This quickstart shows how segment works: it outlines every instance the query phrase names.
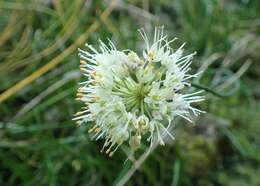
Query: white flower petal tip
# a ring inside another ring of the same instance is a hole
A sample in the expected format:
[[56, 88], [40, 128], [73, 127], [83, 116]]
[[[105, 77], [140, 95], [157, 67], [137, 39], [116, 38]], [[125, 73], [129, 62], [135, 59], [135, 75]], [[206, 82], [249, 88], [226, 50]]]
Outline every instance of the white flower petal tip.
[[190, 86], [189, 80], [198, 76], [201, 73], [193, 74], [189, 74], [192, 57], [196, 54], [194, 53], [189, 55], [183, 56], [183, 50], [184, 44], [176, 50], [173, 50], [170, 45], [175, 39], [168, 41], [162, 27], [154, 29], [155, 30], [152, 44], [147, 35], [143, 29], [138, 30], [144, 40], [146, 48], [142, 51], [143, 57], [130, 50], [118, 51], [110, 39], [107, 46], [100, 40], [100, 50], [96, 50], [91, 45], [87, 44], [88, 52], [79, 48], [80, 64], [80, 69], [83, 75], [87, 77], [87, 80], [81, 82], [78, 90], [77, 97], [85, 106], [82, 110], [73, 116], [79, 126], [90, 121], [95, 124], [89, 130], [93, 139], [104, 139], [105, 141], [101, 151], [112, 156], [122, 143], [128, 143], [132, 152], [136, 151], [140, 147], [142, 142], [149, 141], [151, 146], [156, 141], [165, 146], [164, 137], [166, 135], [175, 140], [169, 129], [175, 116], [179, 116], [192, 123], [193, 117], [205, 112], [193, 107], [192, 104], [203, 101], [205, 98], [201, 95], [202, 91], [190, 93], [185, 93], [185, 87]]

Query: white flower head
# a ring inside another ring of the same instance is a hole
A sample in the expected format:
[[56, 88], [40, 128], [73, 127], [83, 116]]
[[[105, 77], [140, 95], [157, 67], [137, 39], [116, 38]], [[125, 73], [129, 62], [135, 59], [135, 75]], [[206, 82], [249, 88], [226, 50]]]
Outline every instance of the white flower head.
[[192, 107], [192, 103], [203, 101], [203, 96], [200, 96], [201, 91], [190, 93], [186, 93], [184, 88], [190, 86], [189, 79], [197, 76], [197, 74], [189, 74], [191, 61], [194, 53], [186, 56], [182, 55], [183, 45], [175, 51], [169, 46], [175, 39], [168, 41], [167, 36], [163, 34], [163, 27], [155, 28], [153, 43], [150, 44], [149, 40], [144, 30], [140, 30], [141, 36], [143, 37], [146, 47], [143, 52], [143, 57], [139, 56], [135, 52], [128, 50], [119, 51], [111, 41], [106, 45], [100, 40], [100, 50], [96, 50], [92, 46], [87, 44], [88, 51], [79, 49], [79, 54], [81, 58], [80, 65], [82, 74], [87, 77], [86, 81], [81, 82], [78, 90], [77, 99], [83, 102], [85, 106], [81, 112], [75, 113], [75, 119], [79, 125], [88, 122], [94, 123], [89, 132], [93, 134], [93, 138], [97, 140], [103, 138], [105, 140], [102, 150], [111, 157], [121, 144], [128, 143], [131, 150], [134, 151], [138, 149], [143, 141], [148, 140], [151, 145], [157, 140], [160, 144], [164, 145], [163, 135], [166, 134], [173, 138], [172, 134], [168, 130], [175, 116], [179, 116], [191, 122], [192, 122], [191, 114], [196, 116], [203, 111], [196, 108]]

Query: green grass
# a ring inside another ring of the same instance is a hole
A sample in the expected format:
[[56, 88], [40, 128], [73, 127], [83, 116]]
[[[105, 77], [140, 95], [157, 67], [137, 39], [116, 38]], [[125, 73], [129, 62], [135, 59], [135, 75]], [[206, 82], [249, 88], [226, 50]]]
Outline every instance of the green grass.
[[[0, 4], [0, 92], [3, 93], [7, 90], [10, 94], [0, 104], [0, 185], [8, 186], [19, 185], [25, 186], [88, 185], [116, 185], [128, 173], [132, 165], [129, 161], [125, 163], [127, 150], [124, 146], [111, 158], [99, 152], [102, 146], [102, 141], [95, 142], [90, 140], [87, 124], [78, 129], [71, 120], [74, 113], [78, 111], [81, 105], [75, 99], [77, 84], [80, 80], [79, 69], [79, 60], [76, 49], [78, 46], [84, 48], [84, 41], [97, 46], [97, 39], [111, 38], [120, 49], [140, 47], [141, 38], [137, 33], [137, 28], [144, 27], [151, 33], [155, 25], [165, 25], [166, 31], [171, 38], [177, 36], [179, 40], [176, 45], [186, 41], [186, 50], [198, 52], [193, 64], [194, 70], [211, 63], [198, 83], [220, 93], [233, 93], [229, 97], [221, 98], [207, 93], [207, 101], [200, 106], [208, 112], [197, 119], [195, 127], [183, 121], [176, 121], [175, 134], [176, 140], [163, 147], [157, 147], [126, 184], [129, 185], [182, 185], [186, 186], [197, 185], [225, 185], [260, 186], [259, 170], [260, 156], [260, 120], [259, 93], [260, 57], [260, 4], [258, 0], [234, 0], [228, 1], [206, 0], [161, 0], [134, 0], [120, 1], [106, 19], [99, 18], [111, 1], [94, 0], [86, 1], [81, 0], [69, 1], [35, 1], [31, 0], [13, 1], [2, 0]], [[53, 60], [59, 61], [42, 73], [38, 70]], [[241, 76], [240, 79], [236, 79], [227, 87], [221, 87], [233, 77]], [[24, 79], [26, 83], [16, 89], [9, 89]], [[86, 32], [94, 22], [97, 26], [90, 33]], [[37, 76], [29, 80], [25, 79], [35, 72]], [[237, 73], [241, 67], [246, 69], [245, 73]], [[141, 155], [147, 147], [143, 147], [137, 154]], [[82, 35], [85, 37], [81, 42], [75, 43]], [[72, 50], [65, 51], [72, 46]]]

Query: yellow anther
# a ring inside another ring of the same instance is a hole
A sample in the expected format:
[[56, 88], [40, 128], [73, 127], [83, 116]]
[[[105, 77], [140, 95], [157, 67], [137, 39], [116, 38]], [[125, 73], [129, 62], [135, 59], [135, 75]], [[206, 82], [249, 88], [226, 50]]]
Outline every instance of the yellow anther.
[[85, 68], [81, 67], [80, 70], [83, 72], [89, 73], [88, 72]]
[[101, 127], [100, 129], [99, 127], [95, 129], [96, 134], [97, 133], [101, 131]]
[[77, 116], [81, 114], [81, 112], [78, 112], [73, 115], [76, 116]]
[[93, 128], [89, 129], [88, 132], [89, 133], [93, 132], [95, 128], [94, 126]]
[[79, 121], [77, 121], [76, 124], [77, 127], [80, 127], [81, 126], [81, 122]]
[[105, 153], [108, 154], [110, 152], [110, 148], [106, 150]]
[[139, 60], [140, 64], [144, 65], [143, 64], [145, 63], [144, 60], [140, 60], [140, 62]]
[[83, 95], [83, 94], [79, 92], [75, 95], [78, 97], [82, 97]]
[[160, 98], [160, 96], [158, 95], [154, 95], [153, 94], [152, 99], [157, 100], [161, 99]]
[[80, 60], [80, 64], [85, 65], [87, 64], [86, 61], [82, 60]]
[[145, 125], [146, 123], [144, 119], [141, 119], [139, 122], [140, 125]]
[[148, 57], [152, 60], [154, 60], [155, 56], [155, 52], [153, 51], [149, 51], [148, 53]]
[[95, 78], [96, 74], [96, 71], [92, 71], [91, 73], [90, 71], [90, 76], [93, 78]]
[[96, 101], [100, 100], [100, 98], [101, 97], [97, 96], [93, 99]]

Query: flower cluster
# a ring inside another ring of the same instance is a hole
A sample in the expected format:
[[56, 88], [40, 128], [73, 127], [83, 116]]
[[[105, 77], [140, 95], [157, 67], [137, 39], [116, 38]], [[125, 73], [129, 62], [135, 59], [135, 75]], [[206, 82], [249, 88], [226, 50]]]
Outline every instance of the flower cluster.
[[162, 145], [164, 145], [163, 134], [167, 134], [172, 138], [174, 138], [168, 130], [175, 116], [179, 116], [191, 122], [192, 120], [191, 115], [197, 115], [202, 112], [198, 109], [191, 106], [192, 103], [199, 102], [204, 100], [203, 96], [200, 96], [201, 91], [190, 93], [184, 93], [185, 87], [190, 86], [188, 80], [197, 76], [199, 74], [189, 74], [190, 66], [194, 53], [189, 55], [183, 56], [183, 45], [175, 51], [169, 46], [175, 39], [168, 41], [166, 36], [163, 32], [163, 28], [156, 28], [154, 34], [153, 43], [151, 44], [145, 32], [141, 28], [140, 33], [146, 45], [141, 56], [130, 50], [119, 51], [111, 41], [106, 45], [100, 40], [100, 51], [96, 50], [90, 45], [86, 44], [89, 50], [86, 51], [79, 49], [79, 54], [81, 58], [80, 65], [82, 73], [88, 79], [80, 83], [81, 87], [78, 89], [77, 98], [85, 104], [82, 111], [75, 114], [75, 119], [79, 125], [87, 122], [94, 123], [89, 132], [93, 134], [93, 138], [97, 140], [101, 138], [105, 139], [102, 151], [112, 156], [119, 146], [125, 142], [129, 144], [131, 150], [134, 151], [139, 148], [143, 139], [147, 140], [152, 144], [157, 140]]

